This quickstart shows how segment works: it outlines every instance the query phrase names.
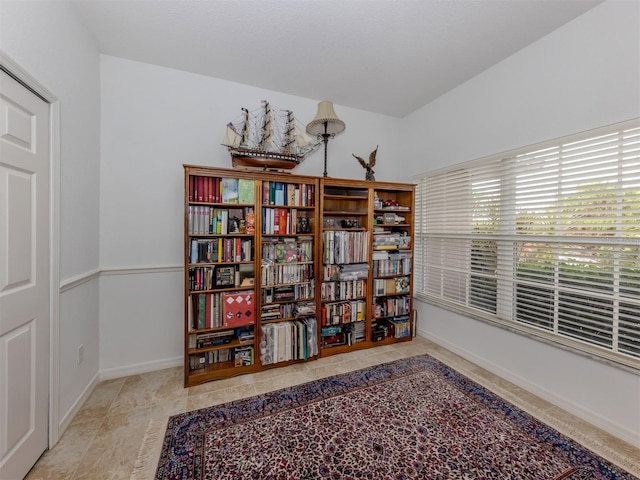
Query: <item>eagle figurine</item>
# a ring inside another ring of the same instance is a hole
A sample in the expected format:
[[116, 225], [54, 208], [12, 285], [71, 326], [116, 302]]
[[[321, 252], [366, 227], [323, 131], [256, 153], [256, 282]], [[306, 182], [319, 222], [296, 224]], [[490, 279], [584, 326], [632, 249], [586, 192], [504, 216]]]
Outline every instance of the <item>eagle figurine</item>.
[[365, 162], [362, 158], [352, 154], [358, 161], [362, 167], [366, 169], [366, 173], [365, 180], [371, 181], [375, 181], [374, 172], [373, 168], [376, 163], [376, 158], [378, 146], [376, 148], [369, 156], [369, 163]]

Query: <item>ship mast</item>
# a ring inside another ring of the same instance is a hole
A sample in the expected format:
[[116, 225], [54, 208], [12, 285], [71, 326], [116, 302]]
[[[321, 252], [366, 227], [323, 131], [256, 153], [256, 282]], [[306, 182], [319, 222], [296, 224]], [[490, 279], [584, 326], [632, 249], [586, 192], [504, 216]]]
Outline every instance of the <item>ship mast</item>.
[[293, 153], [294, 148], [295, 144], [294, 145], [295, 139], [294, 140], [295, 133], [295, 129], [293, 113], [291, 110], [287, 110], [287, 121], [284, 134], [283, 143], [283, 151], [289, 153]]
[[267, 151], [271, 141], [272, 120], [272, 116], [270, 107], [268, 102], [264, 102], [264, 116], [262, 130], [262, 134], [258, 149]]
[[240, 136], [241, 136], [240, 145], [242, 146], [246, 146], [248, 142], [249, 132], [249, 113], [248, 109], [244, 108], [241, 109], [244, 113], [244, 122], [242, 130]]

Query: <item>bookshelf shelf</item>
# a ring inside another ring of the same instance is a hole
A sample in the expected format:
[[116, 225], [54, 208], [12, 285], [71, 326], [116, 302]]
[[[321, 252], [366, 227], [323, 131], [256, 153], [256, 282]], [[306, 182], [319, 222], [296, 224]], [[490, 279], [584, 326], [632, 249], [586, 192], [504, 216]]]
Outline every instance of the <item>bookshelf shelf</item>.
[[322, 300], [322, 303], [342, 303], [354, 300], [366, 300], [367, 296], [354, 296], [347, 299], [338, 299]]
[[[326, 178], [268, 172], [185, 165], [184, 252], [184, 385], [191, 386], [210, 381], [316, 359], [322, 356], [410, 340], [413, 327], [410, 323], [412, 270], [411, 240], [413, 232], [414, 185]], [[401, 291], [395, 291], [395, 282], [402, 282]]]
[[267, 305], [276, 305], [284, 303], [295, 303], [302, 302], [315, 301], [315, 297], [307, 297], [309, 298], [288, 299], [284, 299], [276, 301], [268, 302], [262, 301], [262, 305], [266, 306]]
[[233, 342], [202, 348], [194, 348], [188, 350], [188, 354], [195, 354], [224, 349], [236, 347], [241, 346], [248, 346], [253, 345], [254, 341], [249, 341], [241, 342], [243, 341], [234, 340]]
[[255, 236], [251, 234], [229, 233], [222, 234], [218, 233], [191, 233], [189, 236], [199, 238], [233, 238], [237, 237], [242, 238], [252, 238]]
[[221, 262], [205, 262], [189, 263], [188, 265], [191, 267], [201, 266], [222, 265], [234, 265], [243, 264], [252, 265], [255, 263], [252, 261], [225, 261]]
[[227, 361], [209, 365], [193, 371], [191, 375], [191, 379], [194, 385], [204, 383], [213, 379], [230, 377], [229, 371], [233, 371], [237, 375], [252, 373], [260, 370], [259, 366], [256, 364], [248, 366], [236, 366], [234, 361]]
[[344, 210], [324, 210], [323, 213], [325, 215], [330, 215], [351, 216], [367, 216], [368, 212], [364, 211], [364, 212], [360, 211]]

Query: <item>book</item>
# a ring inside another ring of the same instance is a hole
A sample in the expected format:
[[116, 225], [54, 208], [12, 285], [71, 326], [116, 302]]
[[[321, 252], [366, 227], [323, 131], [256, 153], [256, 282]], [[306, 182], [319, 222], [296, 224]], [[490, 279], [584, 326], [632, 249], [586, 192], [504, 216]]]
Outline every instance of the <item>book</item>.
[[206, 294], [201, 294], [197, 296], [198, 303], [197, 328], [202, 329], [206, 328]]
[[287, 194], [287, 202], [286, 200], [287, 205], [292, 206], [298, 206], [296, 202], [295, 193], [296, 185], [294, 184], [286, 184]]
[[222, 202], [221, 201], [221, 182], [220, 178], [213, 178], [213, 202], [218, 203]]
[[275, 203], [275, 182], [268, 182], [268, 204], [270, 205], [274, 205]]
[[278, 217], [276, 221], [278, 225], [278, 230], [280, 234], [285, 234], [290, 233], [288, 230], [288, 213], [286, 209], [276, 209]]
[[255, 199], [254, 181], [247, 179], [238, 179], [238, 203], [243, 204], [253, 204]]
[[262, 204], [267, 205], [269, 204], [270, 192], [270, 182], [266, 181], [262, 183]]
[[196, 182], [194, 200], [199, 202], [203, 202], [204, 200], [204, 177], [200, 176], [196, 177]]
[[301, 206], [301, 189], [300, 185], [295, 185], [294, 190], [293, 201], [293, 205], [297, 206]]
[[222, 178], [221, 193], [222, 199], [221, 197], [222, 203], [238, 203], [238, 179], [234, 178]]
[[275, 182], [275, 184], [274, 201], [275, 205], [281, 206], [285, 205], [285, 196], [284, 192], [285, 184], [281, 182]]
[[252, 324], [254, 323], [254, 311], [255, 309], [254, 294], [251, 290], [246, 292], [227, 292], [223, 293], [223, 321], [225, 327], [235, 327]]

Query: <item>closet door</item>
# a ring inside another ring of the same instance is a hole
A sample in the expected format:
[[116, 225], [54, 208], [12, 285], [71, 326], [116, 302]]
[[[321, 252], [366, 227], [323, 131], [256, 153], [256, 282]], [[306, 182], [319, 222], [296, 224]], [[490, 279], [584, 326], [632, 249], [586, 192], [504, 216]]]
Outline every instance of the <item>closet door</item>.
[[49, 339], [50, 311], [49, 287], [50, 283], [49, 208], [49, 105], [6, 74], [0, 70], [0, 479], [22, 479], [48, 446], [48, 423]]

